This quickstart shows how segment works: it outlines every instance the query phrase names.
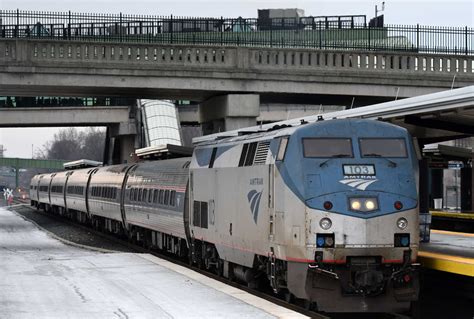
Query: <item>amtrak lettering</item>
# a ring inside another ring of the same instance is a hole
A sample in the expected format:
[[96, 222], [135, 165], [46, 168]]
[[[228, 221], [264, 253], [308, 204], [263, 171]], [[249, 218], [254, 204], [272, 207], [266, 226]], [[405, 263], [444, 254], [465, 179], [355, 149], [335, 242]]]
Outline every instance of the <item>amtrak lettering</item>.
[[339, 181], [341, 183], [353, 188], [355, 188], [362, 191], [366, 190], [367, 187], [373, 183], [377, 181], [377, 179], [373, 176], [346, 176], [344, 179]]
[[253, 178], [251, 179], [250, 180], [250, 185], [263, 185], [263, 178]]

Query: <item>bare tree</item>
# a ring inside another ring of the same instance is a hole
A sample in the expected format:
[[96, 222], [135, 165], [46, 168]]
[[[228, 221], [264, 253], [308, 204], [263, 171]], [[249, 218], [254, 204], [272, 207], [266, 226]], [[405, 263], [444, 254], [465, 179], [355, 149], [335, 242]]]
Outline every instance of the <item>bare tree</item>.
[[106, 136], [105, 131], [100, 129], [91, 127], [87, 131], [83, 132], [83, 141], [82, 154], [82, 158], [103, 162], [103, 158], [105, 143], [105, 138]]
[[70, 160], [87, 159], [102, 161], [105, 142], [105, 131], [95, 128], [89, 128], [88, 130], [81, 132], [74, 128], [61, 129], [56, 135], [55, 133], [53, 140], [45, 144], [42, 149], [37, 154], [37, 158]]

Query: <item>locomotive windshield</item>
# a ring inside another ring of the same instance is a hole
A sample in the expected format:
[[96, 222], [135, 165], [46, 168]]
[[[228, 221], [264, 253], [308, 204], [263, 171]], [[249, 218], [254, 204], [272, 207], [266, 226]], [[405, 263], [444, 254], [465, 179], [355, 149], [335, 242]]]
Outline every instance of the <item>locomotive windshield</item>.
[[406, 147], [405, 140], [401, 138], [384, 139], [382, 138], [372, 139], [368, 139], [364, 138], [359, 140], [361, 153], [361, 157], [407, 157], [407, 152]]
[[303, 138], [303, 143], [304, 157], [328, 158], [335, 157], [353, 157], [352, 147], [352, 143], [350, 138]]

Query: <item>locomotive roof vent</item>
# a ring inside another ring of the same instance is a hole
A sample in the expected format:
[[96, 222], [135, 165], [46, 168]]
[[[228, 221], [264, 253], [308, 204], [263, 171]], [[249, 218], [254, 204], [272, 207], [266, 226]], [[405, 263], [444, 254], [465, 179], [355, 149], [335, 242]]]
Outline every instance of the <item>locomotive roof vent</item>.
[[80, 160], [68, 162], [63, 164], [64, 169], [68, 170], [72, 170], [84, 168], [97, 167], [101, 166], [104, 164], [101, 162], [84, 159], [82, 159]]

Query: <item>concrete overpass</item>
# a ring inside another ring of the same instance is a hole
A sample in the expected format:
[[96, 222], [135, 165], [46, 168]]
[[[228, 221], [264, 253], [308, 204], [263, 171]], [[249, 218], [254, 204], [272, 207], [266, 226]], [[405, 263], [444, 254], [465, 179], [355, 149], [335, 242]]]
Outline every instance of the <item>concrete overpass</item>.
[[473, 57], [466, 55], [444, 55], [407, 52], [393, 53], [385, 52], [328, 50], [290, 48], [263, 48], [205, 45], [99, 43], [29, 39], [0, 39], [0, 91], [1, 95], [24, 96], [135, 96], [145, 98], [164, 98], [205, 100], [213, 96], [225, 94], [294, 95], [321, 95], [383, 97], [390, 99], [414, 96], [436, 92], [450, 88], [467, 86], [474, 81]]
[[137, 126], [135, 120], [135, 116], [134, 105], [129, 106], [122, 106], [62, 107], [37, 107], [15, 108], [0, 108], [0, 127], [41, 127], [84, 126], [102, 126], [107, 127], [106, 148], [104, 151], [104, 162], [109, 163], [120, 163], [128, 159], [130, 155], [138, 145], [136, 145]]

